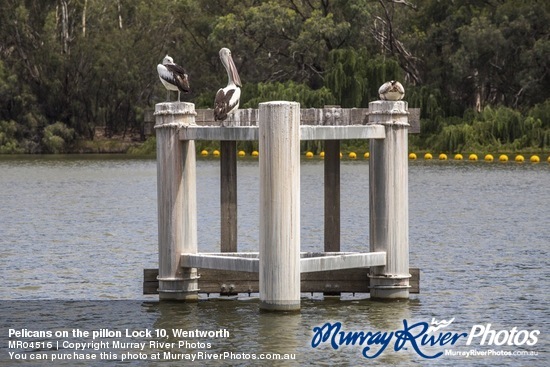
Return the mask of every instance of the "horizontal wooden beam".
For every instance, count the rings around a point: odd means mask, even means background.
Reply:
[[[304,273],[301,274],[301,292],[322,292],[369,293],[369,268],[356,268],[354,269],[345,269],[329,271]],[[259,293],[259,274],[257,273],[207,269],[198,268],[198,273],[200,277],[198,281],[200,293]],[[143,294],[158,294],[158,269],[144,269]],[[411,275],[409,282],[410,288],[409,293],[420,293],[420,270],[417,268],[408,268]]]
[[[359,125],[337,126],[324,126],[302,125],[300,128],[300,140],[334,140],[357,139],[381,139],[385,138],[385,130],[383,125]],[[189,126],[179,130],[179,140],[207,140],[230,141],[251,141],[258,140],[259,136],[259,131],[257,126],[232,126],[228,127],[210,126]]]
[[[366,267],[386,265],[386,252],[363,253],[321,253],[302,252],[300,255],[300,273],[325,271],[342,269]],[[259,255],[257,252],[247,253],[237,253],[211,253],[189,254],[182,254],[180,260],[181,267],[224,270],[248,272],[259,272]]]
[[[368,121],[368,108],[350,108],[327,107],[323,108],[304,108],[300,110],[300,125],[329,126],[366,125]],[[235,114],[231,115],[225,124],[234,127],[258,126],[258,109],[239,109]],[[218,127],[221,125],[219,121],[214,121],[213,109],[198,109],[196,112],[195,123],[200,126],[211,126]],[[408,120],[410,127],[408,133],[420,133],[420,108],[410,108]]]
[[[385,128],[381,125],[359,125],[337,126],[320,126],[302,125],[300,131],[301,135],[300,140],[334,140],[357,139],[381,139],[385,138]]]
[[[195,268],[224,270],[248,272],[253,272],[257,273],[259,270],[259,258],[250,258],[231,256],[196,254],[183,254],[181,257],[181,266],[184,267]]]
[[[304,273],[344,269],[367,267],[376,266],[382,266],[386,265],[386,252],[374,252],[370,253],[364,253],[344,254],[329,256],[324,256],[305,258],[300,259],[300,267],[301,273]]]
[[[225,141],[253,141],[258,140],[258,126],[233,126],[229,127],[211,126],[191,126],[180,129],[179,134],[179,140],[202,140]]]

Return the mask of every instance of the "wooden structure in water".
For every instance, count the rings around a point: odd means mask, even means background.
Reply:
[[[158,293],[161,300],[175,300],[192,301],[198,299],[198,293],[219,293],[260,292],[260,308],[268,310],[299,310],[301,292],[323,292],[331,294],[343,292],[370,292],[371,298],[388,299],[402,299],[419,290],[419,270],[409,268],[408,217],[408,132],[418,130],[418,124],[409,124],[410,113],[405,101],[377,101],[369,103],[369,109],[343,109],[335,106],[322,109],[300,109],[299,103],[278,101],[259,104],[259,109],[239,110],[225,126],[214,125],[209,110],[195,111],[193,104],[184,102],[162,103],[156,105],[157,163],[159,250],[159,269],[144,269],[144,294]],[[343,139],[370,139],[369,188],[370,247],[368,252],[340,252],[340,160],[339,141]],[[325,252],[305,253],[300,251],[300,140],[325,140]],[[198,251],[197,229],[195,140],[221,140],[221,253],[202,253]],[[236,142],[242,140],[259,140],[260,198],[259,253],[237,252],[237,177]]]

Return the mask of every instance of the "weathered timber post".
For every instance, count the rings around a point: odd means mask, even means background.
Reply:
[[[369,181],[370,233],[370,252],[386,251],[386,266],[371,267],[370,274],[371,299],[396,299],[409,298],[409,264],[408,165],[408,109],[407,102],[401,101],[374,101],[369,104],[369,124],[385,125],[386,139],[370,139]]]
[[[325,147],[324,170],[324,252],[340,252],[340,237],[341,233],[340,216],[340,151],[340,140],[325,140]]]
[[[340,247],[341,226],[340,179],[340,140],[325,140],[324,175],[324,252],[340,252]],[[342,123],[342,114],[340,106],[332,105],[325,105],[323,109],[323,124],[331,126],[337,126]]]
[[[176,300],[193,301],[198,299],[197,268],[181,268],[180,259],[182,253],[197,253],[196,161],[194,140],[180,141],[178,133],[181,128],[195,124],[195,114],[194,104],[182,102],[157,104],[155,109],[156,121],[155,127],[157,140],[157,181],[158,203],[159,259],[159,300]]]
[[[221,183],[220,187],[221,211],[221,252],[237,252],[237,150],[237,141],[221,141],[221,152],[220,171]]]
[[[260,186],[260,223],[259,268],[260,308],[267,310],[300,310],[300,103],[276,101],[259,104],[259,150]]]

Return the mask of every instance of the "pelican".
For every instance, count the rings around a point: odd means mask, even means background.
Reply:
[[[214,117],[216,121],[220,120],[221,121],[227,119],[228,115],[238,110],[241,91],[240,89],[241,85],[241,81],[231,55],[231,51],[227,48],[222,48],[219,52],[220,58],[228,74],[228,85],[224,88],[220,88],[217,93],[215,99]]]
[[[404,96],[405,92],[404,88],[401,83],[397,81],[392,80],[385,83],[379,88],[379,95],[380,99],[385,100],[389,100],[394,101],[401,100]]]
[[[189,93],[190,91],[188,76],[186,72],[183,67],[174,63],[173,58],[168,55],[166,55],[163,60],[162,63],[157,65],[157,70],[161,81],[165,87],[168,91],[167,95],[167,99],[169,102],[170,91],[178,91],[178,103],[180,100],[180,92]]]

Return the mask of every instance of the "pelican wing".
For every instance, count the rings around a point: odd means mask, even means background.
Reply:
[[[230,112],[238,105],[239,101],[232,101],[232,98],[236,90],[237,89],[229,89],[226,94],[225,89],[220,89],[217,93],[215,99],[215,103],[214,114],[215,120],[225,120]]]
[[[177,64],[165,64],[168,70],[177,75],[186,75],[187,73],[183,67]]]
[[[230,112],[229,102],[234,93],[235,89],[230,89],[226,95],[224,89],[220,89],[217,93],[215,99],[215,103],[214,114],[215,120],[225,120],[228,115],[229,110]]]
[[[166,64],[164,69],[159,68],[159,76],[166,81],[171,84],[177,87],[181,92],[185,93],[189,93],[190,91],[188,76],[184,69],[180,66],[175,64]]]
[[[389,92],[392,87],[392,86],[391,82],[386,82],[380,87],[378,92],[380,97],[380,98],[385,99],[384,96],[387,92]]]

